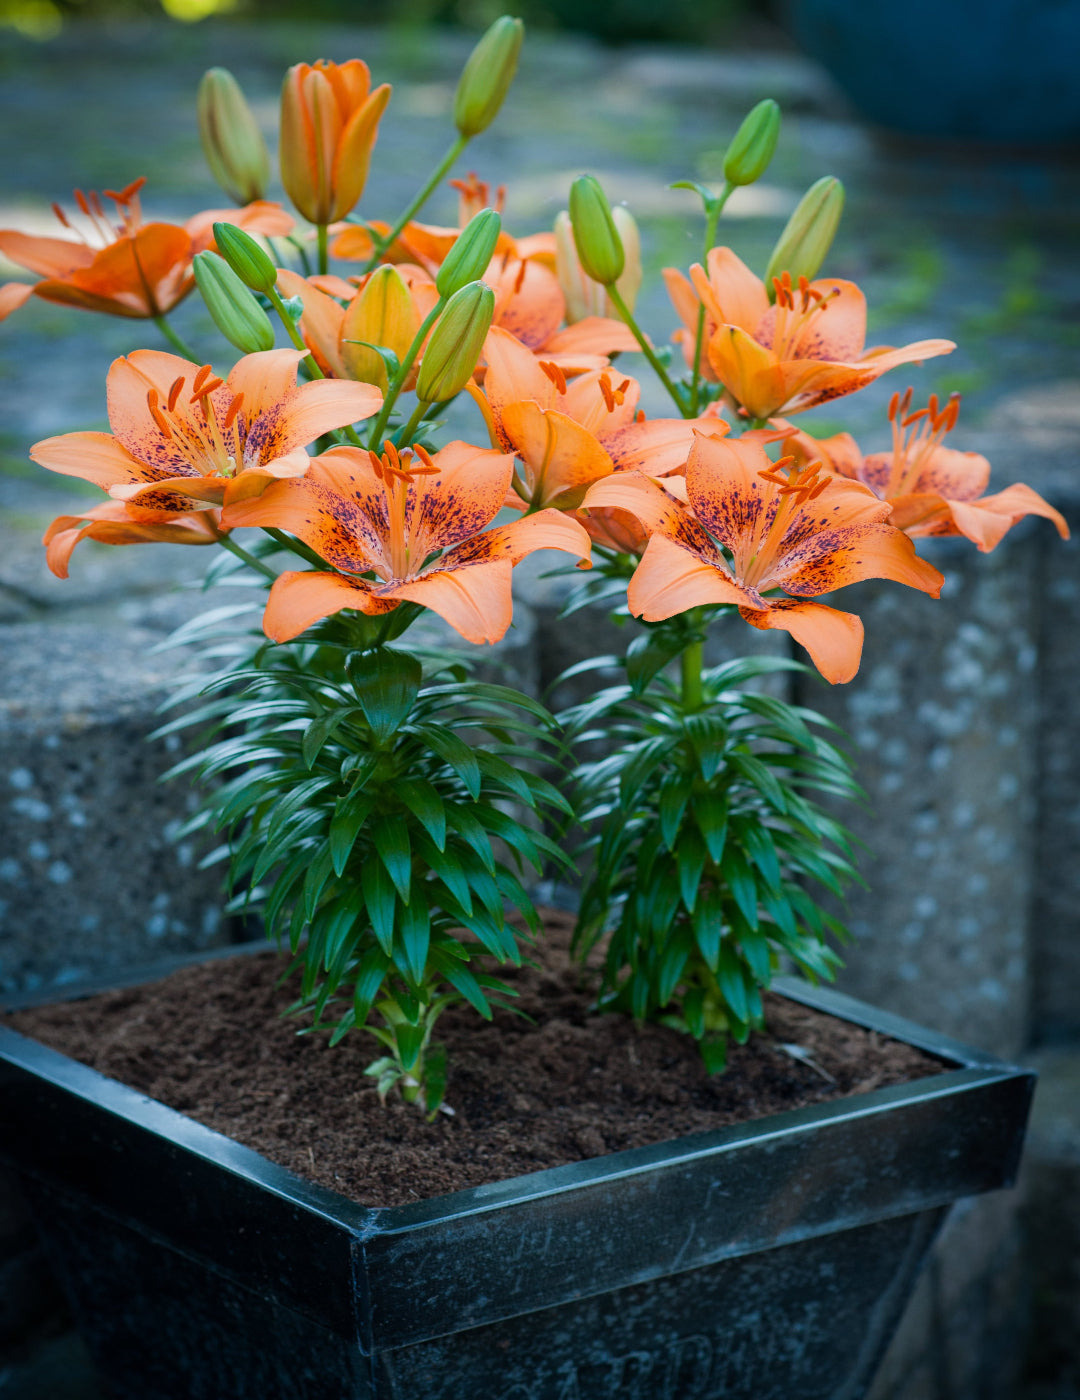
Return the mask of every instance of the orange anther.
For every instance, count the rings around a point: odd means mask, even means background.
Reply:
[[[520,264],[519,270],[514,283],[514,296],[521,292],[527,272],[527,263],[523,260]]]
[[[88,217],[92,214],[84,193],[79,189],[75,189],[74,196],[76,202],[81,212]]]
[[[72,226],[60,205],[54,202],[51,206],[53,214],[63,226],[70,229]]]
[[[174,411],[185,382],[184,376],[179,376],[173,383],[170,389],[167,402],[167,408],[170,413]]]
[[[231,403],[223,421],[223,426],[224,430],[228,430],[236,420],[243,405],[244,395],[242,391],[235,395]]]
[[[539,366],[556,388],[560,394],[565,394],[567,385],[565,375],[559,366],[549,361],[540,361]]]
[[[194,378],[193,384],[192,401],[201,396],[202,391],[202,387],[208,377],[212,376],[213,373],[211,364],[204,364],[197,372]]]

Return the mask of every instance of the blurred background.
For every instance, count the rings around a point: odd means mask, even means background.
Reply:
[[[550,228],[575,174],[588,169],[639,218],[647,274],[638,317],[660,345],[676,326],[658,271],[700,258],[700,203],[675,180],[720,180],[725,145],[753,103],[774,96],[784,110],[779,152],[763,180],[732,198],[719,232],[759,272],[800,193],[825,173],[845,181],[848,208],[826,270],[858,281],[870,301],[870,345],[948,336],[960,347],[950,357],[898,370],[862,393],[802,417],[818,437],[847,428],[868,452],[888,445],[885,405],[894,389],[964,395],[953,447],[985,453],[994,467],[991,489],[1026,480],[1080,527],[1080,90],[1080,0],[529,0],[516,8],[529,28],[518,77],[498,121],[471,146],[462,166],[507,189],[505,224],[517,235]],[[870,852],[848,915],[857,936],[840,986],[966,1041],[1038,1065],[1042,1076],[1021,1190],[957,1207],[881,1374],[871,1400],[1080,1400],[1080,546],[1060,541],[1047,522],[1026,521],[989,557],[962,540],[921,546],[948,577],[943,603],[867,583],[849,596],[868,624],[863,670],[847,688],[800,681],[799,696],[846,726],[858,755],[870,808],[854,821]],[[39,541],[45,524],[98,494],[29,464],[29,445],[54,433],[106,426],[103,377],[114,356],[159,342],[153,325],[92,315],[31,299],[0,328],[0,995],[35,993],[235,938],[221,915],[216,873],[196,870],[192,850],[170,842],[179,799],[154,785],[170,755],[143,742],[174,663],[151,648],[204,602],[177,589],[206,566],[198,550],[79,548],[68,583],[46,572]],[[394,84],[361,211],[389,215],[402,208],[449,144],[456,77],[479,31],[503,9],[496,0],[0,0],[0,227],[53,234],[52,201],[146,177],[146,216],[177,220],[226,203],[204,167],[193,100],[203,70],[221,64],[237,74],[274,149],[281,74],[297,60],[366,58],[376,79]],[[97,1392],[12,1184],[0,1182],[0,1400],[89,1400]],[[576,654],[547,584],[533,577],[498,656],[512,681],[540,692]],[[195,296],[176,311],[177,329],[211,358],[228,352]],[[431,222],[454,222],[457,195],[447,187],[427,207]],[[26,275],[0,258],[0,281]],[[719,644],[749,646],[743,629]]]

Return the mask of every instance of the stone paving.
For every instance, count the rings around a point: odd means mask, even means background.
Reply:
[[[698,259],[701,227],[692,195],[668,188],[676,178],[716,178],[726,140],[753,101],[774,95],[785,110],[780,150],[764,182],[732,199],[721,236],[759,268],[800,192],[822,173],[842,177],[849,204],[829,267],[867,289],[873,344],[947,335],[961,346],[951,357],[897,372],[859,395],[807,416],[822,432],[850,426],[866,449],[886,446],[884,407],[894,387],[965,394],[957,445],[991,457],[995,488],[1024,479],[1080,522],[1080,169],[1057,158],[906,144],[862,128],[818,68],[787,50],[601,49],[583,40],[528,36],[518,82],[496,127],[476,141],[463,165],[508,188],[507,225],[518,233],[549,226],[575,173],[590,169],[640,217],[650,284],[640,304],[643,323],[662,342],[674,324],[657,269]],[[879,860],[865,869],[873,889],[850,905],[857,942],[842,986],[956,1035],[1012,1055],[1034,1040],[1080,1039],[1080,755],[1075,704],[1080,545],[1062,545],[1045,521],[1023,526],[988,560],[964,544],[939,544],[932,557],[948,575],[947,602],[937,606],[889,587],[861,586],[869,640],[862,675],[848,688],[805,687],[805,702],[824,709],[852,732],[873,813],[854,823]],[[166,756],[145,760],[145,783],[110,772],[113,754],[138,750],[166,676],[149,647],[203,604],[194,583],[206,557],[196,550],[80,547],[67,584],[47,574],[38,540],[46,522],[85,499],[77,483],[37,470],[25,458],[32,441],[60,431],[105,427],[103,377],[113,356],[157,341],[156,328],[31,302],[0,327],[0,784],[3,793],[0,907],[1,984],[26,987],[103,969],[116,954],[114,927],[82,930],[79,954],[63,946],[86,871],[116,858],[81,838],[77,819],[95,782],[116,816],[96,815],[95,831],[134,813],[162,888],[131,880],[130,956],[147,956],[232,936],[212,918],[213,878],[164,867],[168,799],[135,796]],[[282,68],[299,58],[364,56],[395,88],[364,207],[399,209],[445,148],[453,86],[470,41],[460,37],[292,26],[145,26],[69,31],[45,47],[8,39],[0,55],[0,130],[6,133],[0,226],[49,231],[49,202],[150,174],[143,204],[152,215],[178,219],[223,202],[202,165],[192,101],[199,75],[215,62],[233,68],[271,131]],[[874,1400],[1009,1400],[1022,1346],[1023,1238],[1010,1197],[958,1216],[885,1370]],[[573,655],[536,568],[504,660],[526,685],[550,680]],[[67,1340],[37,1353],[38,1374],[0,1364],[0,1400],[90,1396],[77,1352]],[[225,350],[194,297],[176,315],[180,332],[212,358]],[[1056,1159],[1043,1173],[1062,1203],[1075,1182]],[[0,1219],[0,1246],[26,1235],[18,1213]],[[1046,1061],[1051,1084],[1074,1072],[1065,1050]],[[454,196],[445,190],[429,206],[432,220],[451,218]],[[1060,1266],[1054,1315],[1072,1316]]]

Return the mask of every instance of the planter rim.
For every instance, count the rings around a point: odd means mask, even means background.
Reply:
[[[660,1164],[683,1164],[724,1155],[741,1146],[794,1137],[826,1123],[867,1119],[902,1105],[923,1102],[1008,1079],[1025,1078],[1033,1085],[1034,1073],[832,989],[812,986],[796,978],[774,978],[771,989],[794,1001],[914,1045],[951,1064],[941,1072],[903,1083],[593,1158],[528,1173],[399,1206],[366,1207],[331,1189],[309,1182],[251,1149],[146,1095],[12,1029],[0,1025],[0,1061],[31,1074],[159,1138],[175,1144],[235,1175],[362,1237],[395,1234],[625,1180],[654,1171]],[[39,994],[7,1003],[3,1009],[79,998],[106,987],[101,981],[90,987],[74,984],[49,997]],[[265,943],[214,952],[214,957],[265,950]],[[159,975],[153,970],[119,985],[136,985]],[[186,957],[171,961],[174,967],[206,959]]]

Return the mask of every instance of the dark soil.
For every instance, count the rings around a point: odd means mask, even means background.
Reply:
[[[276,986],[282,963],[273,952],[213,961],[183,969],[158,982],[11,1014],[6,1023],[250,1147],[299,1175],[371,1207],[396,1205],[939,1073],[942,1062],[916,1049],[770,994],[765,998],[768,1031],[733,1049],[726,1073],[709,1077],[690,1038],[657,1026],[638,1029],[620,1016],[590,1013],[590,992],[567,956],[571,917],[551,911],[539,967],[509,974],[520,992],[517,1004],[536,1024],[502,1011],[486,1024],[468,1008],[447,1011],[439,1025],[451,1061],[447,1098],[455,1113],[428,1124],[418,1109],[393,1100],[383,1107],[363,1070],[378,1049],[368,1037],[355,1033],[331,1051],[324,1035],[296,1035],[297,1022],[279,1016],[291,999],[288,988]],[[797,1061],[781,1046],[802,1046],[814,1064]]]

